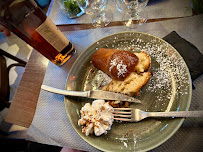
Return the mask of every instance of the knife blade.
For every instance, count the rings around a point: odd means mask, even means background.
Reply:
[[[41,88],[42,89],[46,91],[50,92],[67,96],[68,96],[85,97],[95,99],[99,99],[112,100],[129,101],[127,102],[141,103],[140,100],[136,99],[137,98],[132,97],[119,93],[112,92],[99,90],[84,91],[80,91],[64,90],[60,89],[44,85],[42,85]]]

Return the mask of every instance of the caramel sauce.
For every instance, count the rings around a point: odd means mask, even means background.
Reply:
[[[92,63],[95,67],[109,75],[112,79],[119,80],[124,80],[130,73],[135,71],[135,67],[138,63],[138,57],[134,54],[128,51],[112,49],[102,48],[100,48],[96,53],[92,55]]]
[[[135,71],[135,67],[138,63],[138,57],[134,54],[128,51],[117,51],[111,56],[109,64],[109,69],[110,75],[111,75],[113,79],[120,80],[124,80],[130,73]]]

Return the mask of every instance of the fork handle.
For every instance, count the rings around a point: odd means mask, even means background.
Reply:
[[[178,111],[176,112],[148,112],[148,117],[203,117],[203,111]]]

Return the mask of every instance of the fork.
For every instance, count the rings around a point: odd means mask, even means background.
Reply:
[[[183,117],[181,118],[188,117],[203,117],[203,111],[179,111],[161,112],[146,112],[139,109],[129,108],[114,108],[114,113],[113,111],[114,119],[116,120],[132,122],[137,122],[142,120],[148,117]]]

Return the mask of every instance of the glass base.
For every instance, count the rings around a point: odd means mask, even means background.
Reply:
[[[70,52],[69,52],[64,55],[63,56],[60,52],[55,58],[55,60],[51,60],[53,63],[59,66],[61,66],[65,63],[75,54],[76,54],[76,52],[75,48]]]
[[[129,28],[136,28],[143,25],[145,22],[146,24],[146,22],[148,18],[148,14],[145,10],[141,10],[143,11],[139,12],[139,14],[133,16],[130,12],[126,11],[123,16],[122,20],[125,26]]]
[[[105,9],[103,10],[97,14],[95,15],[93,15],[92,20],[92,25],[95,27],[103,27],[108,26],[110,22],[111,22],[113,18],[113,13],[109,10]]]

